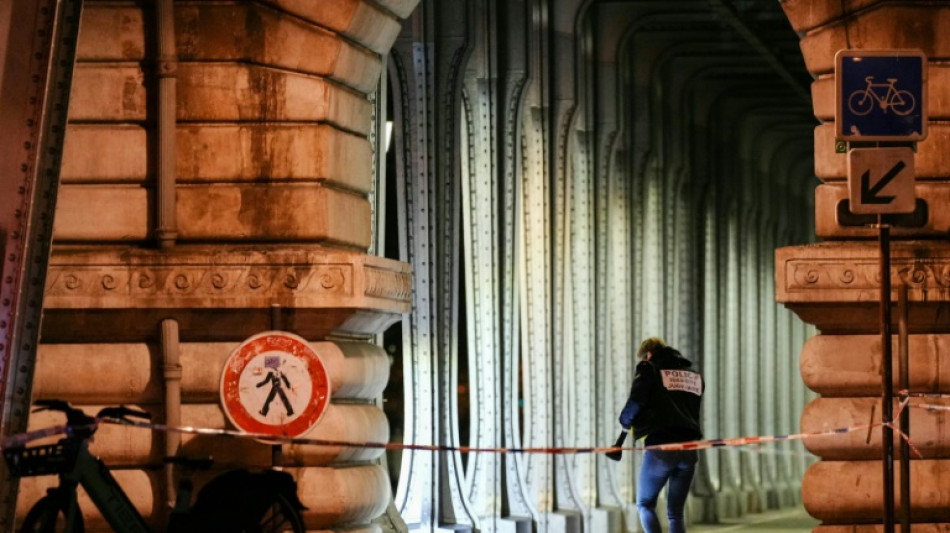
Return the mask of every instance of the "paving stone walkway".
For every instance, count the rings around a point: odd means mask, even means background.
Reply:
[[[783,533],[810,533],[815,526],[819,525],[819,521],[809,516],[803,507],[791,508],[757,514],[751,514],[738,519],[723,520],[723,523],[714,525],[702,524],[695,524],[688,527],[688,533],[731,533],[754,532]]]

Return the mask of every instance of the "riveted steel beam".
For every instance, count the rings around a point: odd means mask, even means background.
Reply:
[[[0,116],[4,117],[5,125],[0,136],[0,218],[0,231],[4,232],[3,276],[0,288],[0,369],[3,402],[0,435],[6,436],[26,429],[46,278],[68,105],[82,5],[81,0],[19,0],[6,3],[1,9],[8,10],[6,21],[13,21],[0,32],[0,38],[4,37],[4,69],[0,75]],[[6,473],[0,481],[0,530],[13,530],[13,511],[17,490],[16,479]]]

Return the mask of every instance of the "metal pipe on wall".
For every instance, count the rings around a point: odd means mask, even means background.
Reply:
[[[158,78],[157,127],[157,203],[155,236],[160,247],[167,248],[174,246],[177,235],[176,175],[175,170],[177,156],[176,145],[177,55],[175,47],[174,15],[173,0],[157,0],[155,4],[157,25],[158,53],[156,64],[156,71]]]
[[[161,347],[164,384],[165,424],[176,427],[181,425],[181,390],[182,368],[180,361],[180,343],[178,322],[173,319],[164,319],[161,323]],[[169,510],[174,504],[175,500],[174,465],[166,464],[166,500]],[[181,434],[173,431],[164,433],[165,437],[165,455],[170,457],[177,455],[181,442]]]

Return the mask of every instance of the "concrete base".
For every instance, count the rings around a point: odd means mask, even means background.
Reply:
[[[438,533],[473,533],[474,529],[468,525],[452,524],[454,525],[442,525],[437,527],[434,531]]]
[[[623,525],[623,517],[620,509],[613,507],[603,507],[601,508],[595,508],[591,510],[590,528],[592,532],[613,533],[621,533]]]
[[[717,513],[720,518],[738,518],[745,514],[740,493],[735,489],[724,489],[718,494],[717,505]]]
[[[624,533],[636,533],[640,531],[640,524],[638,511],[636,505],[632,503],[624,505],[622,510],[624,519]]]
[[[499,520],[497,524],[496,533],[532,533],[533,529],[533,520],[528,517],[507,517]]]
[[[769,509],[781,509],[795,506],[800,503],[800,490],[784,485],[780,485],[770,489],[767,493],[767,501]]]
[[[713,524],[719,522],[719,511],[715,497],[691,497],[687,500],[685,512],[687,523],[698,523]]]
[[[573,511],[554,511],[556,512],[545,513],[543,519],[547,525],[546,531],[549,533],[581,533],[583,530],[583,517],[579,512]]]
[[[768,500],[767,491],[759,486],[747,488],[742,489],[742,515],[753,513],[762,513],[768,508],[767,505]]]

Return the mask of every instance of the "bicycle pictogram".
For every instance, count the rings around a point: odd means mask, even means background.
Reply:
[[[905,116],[911,113],[916,108],[916,101],[913,94],[909,91],[896,88],[897,78],[887,78],[887,83],[874,83],[874,76],[867,76],[864,80],[868,83],[864,89],[859,89],[851,93],[848,98],[848,105],[851,112],[858,116],[864,116],[870,114],[876,102],[883,113],[887,113],[889,109],[899,116]]]

